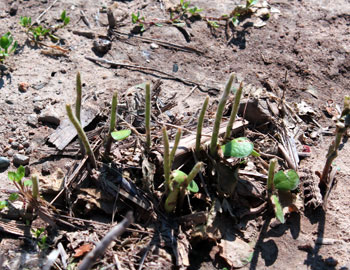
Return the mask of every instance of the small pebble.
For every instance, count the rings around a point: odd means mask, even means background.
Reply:
[[[51,168],[51,165],[47,162],[45,162],[44,164],[43,162],[42,169],[41,171],[43,176],[50,175],[51,171],[50,172]]]
[[[12,150],[7,151],[7,155],[8,157],[12,157],[14,154],[14,150],[10,149]]]
[[[27,148],[31,145],[30,144],[28,141],[24,141],[26,142],[23,142],[23,146],[26,148]]]
[[[10,164],[10,160],[5,157],[0,157],[0,169],[2,169],[7,168]]]
[[[6,99],[5,102],[10,105],[13,105],[14,103],[14,101],[9,99]]]
[[[25,155],[30,155],[32,153],[32,149],[33,148],[29,147],[25,150]]]
[[[111,42],[109,40],[103,39],[98,39],[93,42],[93,50],[94,50],[99,53],[104,54],[108,52],[111,48]]]
[[[60,123],[60,119],[56,113],[50,108],[51,109],[46,110],[40,114],[38,120],[44,123],[54,124],[55,125],[59,125]]]
[[[150,48],[154,50],[159,48],[159,45],[155,43],[151,43],[150,46]]]
[[[9,11],[10,16],[15,16],[17,13],[18,9],[18,5],[14,4],[12,4]]]
[[[29,115],[27,119],[27,123],[29,126],[36,127],[37,125],[38,120],[36,114],[32,114],[30,115]]]
[[[23,92],[27,92],[28,88],[29,88],[29,84],[25,82],[20,82],[22,83],[19,83],[18,87],[19,91]]]
[[[9,138],[8,142],[11,143],[15,141],[15,139],[13,138]]]
[[[14,140],[11,144],[11,148],[16,150],[17,148],[18,150],[19,144],[19,143],[15,141]]]
[[[30,174],[30,167],[29,166],[25,166],[25,177],[28,177]]]
[[[13,163],[16,165],[28,165],[29,163],[29,157],[21,154],[17,154],[13,155]]]

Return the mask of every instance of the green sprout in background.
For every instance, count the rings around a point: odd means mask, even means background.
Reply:
[[[0,37],[0,62],[3,62],[5,58],[15,51],[18,45],[17,41],[14,41],[12,34],[9,32],[7,32],[7,33]]]

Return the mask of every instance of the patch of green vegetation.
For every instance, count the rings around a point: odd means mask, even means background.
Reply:
[[[5,59],[7,57],[16,50],[16,49],[18,45],[17,41],[14,41],[14,39],[11,33],[9,32],[7,32],[7,33],[0,37],[0,62],[3,62]]]

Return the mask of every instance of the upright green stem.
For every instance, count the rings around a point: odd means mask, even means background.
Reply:
[[[170,161],[169,159],[170,165],[170,170],[172,169],[172,165],[175,157],[176,151],[178,147],[181,136],[181,132],[182,132],[181,128],[178,128],[175,138],[174,146],[173,147],[170,153]]]
[[[116,119],[117,103],[117,99],[118,95],[116,91],[113,95],[112,100],[111,108],[110,125],[107,137],[107,139],[105,147],[105,151],[104,156],[107,158],[109,154],[111,149],[112,140],[111,131],[112,133],[115,129],[116,125]]]
[[[275,171],[275,167],[278,159],[274,158],[270,160],[269,168],[268,173],[267,186],[268,196],[269,198],[272,192],[274,187],[273,186],[273,182]]]
[[[179,191],[178,208],[181,209],[183,204],[184,199],[187,187],[196,176],[199,172],[203,166],[203,162],[197,162],[190,172],[185,180],[182,184]]]
[[[146,94],[145,99],[146,103],[145,114],[145,118],[146,136],[146,145],[149,150],[151,147],[151,132],[150,127],[151,109],[151,96],[150,83],[146,83]]]
[[[81,107],[82,95],[82,91],[81,76],[79,71],[78,70],[76,77],[76,96],[75,113],[76,117],[79,122],[80,124],[81,122]],[[82,155],[85,155],[85,150],[84,146],[82,142],[79,137],[79,142]]]
[[[214,126],[212,134],[211,142],[210,147],[210,153],[212,157],[216,157],[217,153],[217,144],[220,127],[221,120],[223,115],[223,113],[227,99],[231,89],[234,77],[234,74],[231,74],[229,80],[226,85],[223,95],[219,103],[217,110]]]
[[[91,165],[93,168],[97,168],[96,160],[90,145],[87,137],[83,129],[78,120],[74,115],[70,104],[67,104],[66,106],[66,110],[69,118],[72,123],[76,129],[77,131],[78,136],[81,140],[85,148],[87,154],[89,158]]]
[[[197,154],[200,152],[201,148],[201,141],[202,131],[204,119],[208,104],[209,100],[209,96],[207,96],[202,106],[202,108],[199,117],[197,125],[196,141],[196,145],[195,150]]]
[[[242,81],[235,95],[234,105],[233,106],[228,124],[227,125],[226,132],[223,140],[225,142],[230,138],[234,121],[235,121],[238,111],[242,93],[243,87],[243,83]]]
[[[34,199],[37,199],[39,192],[39,185],[38,178],[36,175],[31,177],[32,183],[32,195]]]
[[[163,163],[164,173],[165,183],[166,189],[169,189],[170,187],[170,170],[171,172],[170,163],[170,157],[169,144],[169,140],[166,128],[164,125],[162,129],[163,135],[164,153]]]

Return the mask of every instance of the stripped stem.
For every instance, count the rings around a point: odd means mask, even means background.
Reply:
[[[174,160],[175,154],[178,147],[181,136],[182,131],[181,128],[178,128],[175,138],[175,140],[174,145],[170,153],[170,158],[169,162],[170,166],[170,170],[172,169],[172,165]]]
[[[146,145],[149,150],[151,147],[151,134],[150,127],[151,109],[151,96],[150,83],[146,83],[146,94],[145,99],[146,103],[145,114],[145,118],[146,136]]]
[[[237,91],[236,91],[234,103],[231,113],[229,121],[227,125],[226,132],[223,140],[225,142],[230,138],[234,121],[235,121],[238,111],[242,93],[243,91],[243,82],[241,82],[241,83]]]
[[[202,129],[205,115],[205,111],[206,112],[209,100],[209,96],[207,96],[202,106],[202,108],[199,117],[197,125],[196,141],[196,145],[195,150],[197,154],[200,152],[201,148],[201,143]]]
[[[278,159],[274,158],[270,160],[269,168],[268,173],[267,186],[268,196],[269,198],[272,192],[274,187],[273,186],[273,182],[275,171],[275,167]]]
[[[234,77],[234,74],[231,74],[229,80],[226,85],[224,92],[218,106],[215,121],[211,139],[210,148],[210,153],[212,157],[216,157],[217,153],[217,144],[220,126],[221,121],[226,102],[231,89]]]
[[[164,159],[163,163],[164,173],[165,183],[166,189],[169,189],[170,187],[170,170],[171,170],[169,144],[169,140],[166,128],[164,125],[162,129],[163,134],[164,152]]]
[[[109,154],[111,149],[112,139],[111,133],[115,130],[116,122],[117,101],[117,99],[118,95],[116,91],[113,95],[112,100],[111,108],[110,125],[107,137],[107,139],[105,147],[105,151],[104,155],[106,159],[107,158]]]
[[[83,129],[78,120],[74,115],[70,104],[66,104],[66,110],[69,118],[72,123],[76,129],[77,131],[78,136],[81,140],[85,148],[87,154],[89,158],[91,165],[93,168],[97,168],[96,160],[87,137]]]
[[[31,177],[32,183],[32,197],[35,199],[37,199],[39,192],[39,185],[38,178],[36,175]]]
[[[81,76],[79,71],[78,70],[76,77],[76,96],[75,113],[76,117],[79,122],[80,124],[81,122],[81,107],[82,95],[82,91]],[[79,142],[80,148],[82,155],[85,155],[85,150],[84,146],[82,142],[79,137]]]

